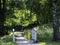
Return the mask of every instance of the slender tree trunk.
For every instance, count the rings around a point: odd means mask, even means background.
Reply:
[[[5,1],[7,0],[0,0],[1,5],[0,6],[0,35],[4,35],[5,33],[4,26],[5,14]],[[1,3],[1,1],[2,1],[2,2]],[[3,6],[2,7],[2,5],[3,5]]]
[[[0,11],[1,9],[1,0],[0,1]]]
[[[53,37],[54,41],[56,41],[60,40],[59,35],[59,26],[58,21],[59,23],[58,19],[57,10],[57,0],[52,0],[51,5],[52,3],[52,9],[53,21],[53,32],[54,30]]]

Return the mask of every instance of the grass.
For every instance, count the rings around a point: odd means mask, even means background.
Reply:
[[[40,42],[40,45],[60,45],[60,42]]]
[[[15,42],[12,42],[12,36],[6,35],[2,37],[0,37],[0,45],[16,45]]]

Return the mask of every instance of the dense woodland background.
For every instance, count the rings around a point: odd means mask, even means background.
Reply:
[[[60,34],[59,31],[60,33],[59,28],[60,23],[59,25],[60,21],[60,0],[0,0],[0,35],[2,36],[9,33],[8,32],[8,31],[13,29],[14,27],[17,31],[18,30],[29,28],[32,28],[36,26],[40,26],[46,24],[51,24],[53,28],[54,32],[54,39],[59,40],[60,39],[59,35]],[[58,35],[58,36],[57,37],[57,35]]]

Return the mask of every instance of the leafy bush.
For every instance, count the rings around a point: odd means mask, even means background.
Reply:
[[[38,27],[40,28],[36,27],[38,28],[37,31],[37,40],[38,42],[43,41],[51,41],[53,38],[53,29],[54,28],[50,27],[44,25],[42,26]],[[27,38],[28,39],[33,39],[31,38],[32,36],[31,30],[33,29],[29,30],[31,29],[25,29],[24,32],[23,36]]]
[[[0,37],[0,45],[16,45],[15,42],[12,42],[12,37],[8,35],[4,35],[6,36]]]
[[[24,37],[26,37],[26,38],[31,40],[31,30],[27,29],[29,30],[24,30],[24,35],[23,33]]]
[[[45,28],[42,27],[38,29],[37,32],[37,41],[49,41],[50,40],[51,41],[53,37],[53,29],[48,27],[48,28],[43,27]]]

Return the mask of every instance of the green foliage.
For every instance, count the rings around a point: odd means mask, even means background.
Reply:
[[[40,42],[40,45],[60,45],[60,42],[56,42],[53,41],[49,42]]]
[[[50,27],[51,24],[46,25],[46,24],[42,26],[38,26],[36,27],[37,29],[37,40],[38,42],[43,41],[52,41],[53,39],[53,29],[51,25]],[[25,29],[24,32],[23,36],[26,38],[31,40],[32,38],[31,39],[32,34],[31,30],[32,32],[32,29]]]
[[[37,40],[38,42],[41,41],[52,41],[53,37],[53,28],[51,28],[47,25],[43,25],[42,27],[41,25],[37,31]],[[49,39],[50,40],[48,40],[48,39]]]
[[[5,24],[4,24],[5,26],[11,26],[16,24],[16,25],[28,26],[30,24],[34,23],[35,21],[38,21],[39,24],[49,23],[52,22],[52,15],[51,15],[52,13],[51,12],[52,10],[51,10],[51,6],[49,0],[8,0],[6,2],[5,8],[6,8],[6,19],[5,19]],[[57,9],[58,9],[58,14],[60,14],[59,12],[60,12],[60,3],[59,3],[60,1],[59,0],[57,1],[58,3],[57,3],[58,5],[57,5],[58,6]],[[24,15],[23,17],[22,15]],[[22,24],[20,24],[21,22]],[[34,13],[32,14],[32,13]],[[35,17],[33,18],[33,17]],[[34,19],[32,20],[32,19]],[[21,21],[21,20],[23,20]],[[21,16],[22,16],[22,17]],[[59,16],[60,17],[60,16]],[[26,19],[27,18],[27,19]],[[13,20],[14,20],[14,21]]]
[[[23,36],[28,39],[31,40],[31,34],[32,36],[31,31],[30,29],[26,29],[25,31],[24,29],[24,33]]]
[[[12,37],[8,35],[4,35],[6,36],[0,37],[0,45],[16,45],[15,42],[12,42]]]
[[[7,15],[5,23],[5,25],[10,26],[12,26],[15,25],[13,26],[18,25],[27,26],[32,23],[34,23],[37,19],[36,18],[36,14],[32,13],[32,16],[30,18],[30,11],[28,10],[19,10],[17,9],[13,11],[15,12],[11,15],[14,15],[12,16]],[[8,19],[8,17],[9,17],[9,18]]]
[[[17,2],[19,1],[14,1],[10,0],[12,1],[6,1],[10,3],[6,3],[7,5],[6,4],[7,9],[6,16],[5,24],[3,25],[8,26],[10,26],[8,27],[19,25],[24,26],[28,26],[30,24],[35,23],[33,22],[37,21],[36,14],[34,12],[30,13],[32,12],[28,9],[26,9],[26,6],[25,1],[21,1]],[[16,5],[20,4],[20,2],[23,3],[21,5],[23,6],[21,10],[20,7]],[[13,4],[14,2],[14,6]],[[11,4],[12,4],[12,5],[11,6]]]
[[[30,24],[31,24],[37,21],[39,24],[43,24],[47,23],[45,24],[52,22],[52,15],[51,10],[52,12],[51,7],[49,0],[9,0],[7,1],[6,2],[6,9],[7,7],[6,17],[5,26],[12,26],[16,25],[27,26]],[[58,3],[58,10],[60,13],[59,9],[60,5],[59,7],[59,1],[57,1]]]

